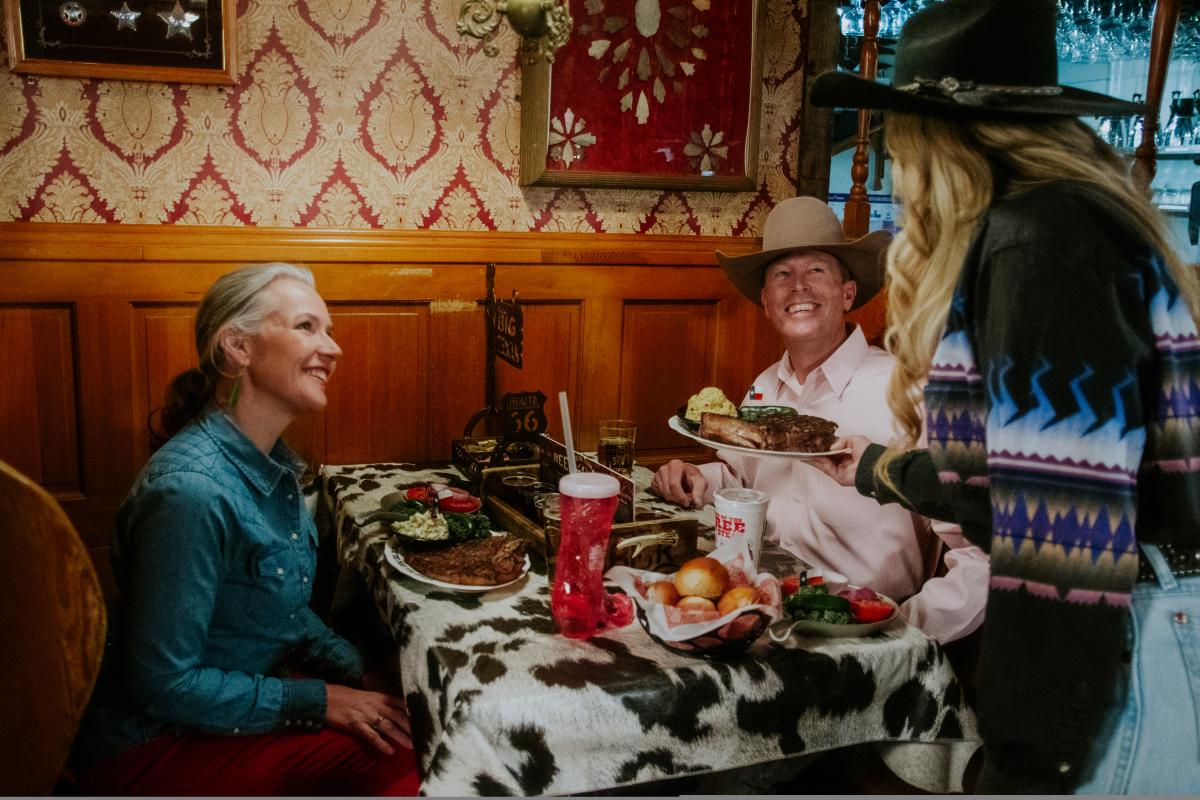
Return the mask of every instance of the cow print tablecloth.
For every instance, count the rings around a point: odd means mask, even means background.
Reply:
[[[711,662],[675,655],[654,644],[637,623],[582,643],[558,636],[550,613],[547,577],[535,570],[513,586],[483,594],[450,593],[403,576],[384,561],[387,531],[382,524],[359,526],[353,520],[379,508],[380,498],[401,486],[431,480],[465,485],[454,469],[420,470],[411,465],[374,464],[324,468],[323,500],[333,512],[341,567],[362,576],[398,647],[401,673],[426,795],[527,795],[576,793],[751,765],[863,742],[943,742],[946,748],[912,748],[918,751],[955,751],[958,757],[935,756],[935,763],[961,762],[977,740],[974,719],[941,647],[907,625],[863,639],[792,638],[784,647],[763,636],[744,657]],[[951,776],[944,788],[957,788]]]

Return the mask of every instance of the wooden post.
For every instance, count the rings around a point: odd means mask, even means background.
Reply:
[[[843,228],[848,238],[859,238],[868,232],[870,221],[870,207],[866,187],[869,169],[871,109],[860,109],[858,113],[858,136],[851,168],[852,186],[844,209]],[[878,35],[880,19],[880,0],[863,0],[864,30],[860,58],[860,76],[867,80],[875,80],[878,61]]]
[[[1159,114],[1169,62],[1180,11],[1180,0],[1157,0],[1151,39],[1149,75],[1146,97],[1147,114],[1143,126],[1142,139],[1135,152],[1133,170],[1134,179],[1148,195],[1156,172],[1157,147],[1155,137],[1159,127]]]
[[[797,196],[811,196],[828,200],[833,109],[815,107],[808,103],[806,89],[802,120],[802,130],[798,157]],[[809,3],[808,45],[806,66],[809,76],[815,76],[837,67],[840,34],[836,0]]]

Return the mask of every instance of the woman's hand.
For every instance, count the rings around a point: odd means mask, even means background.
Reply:
[[[333,727],[361,737],[377,749],[389,755],[395,753],[392,743],[411,750],[412,744],[410,727],[404,699],[380,692],[361,690],[335,684],[327,684],[327,698],[326,723]]]
[[[854,486],[858,466],[864,451],[871,442],[864,436],[855,435],[839,438],[830,446],[830,450],[849,449],[851,452],[830,456],[825,456],[808,459],[806,462],[828,475],[838,483],[845,486]]]
[[[698,466],[674,459],[658,469],[651,482],[650,489],[663,498],[687,508],[703,506],[708,484]]]

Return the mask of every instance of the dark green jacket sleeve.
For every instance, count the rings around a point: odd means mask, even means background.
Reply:
[[[899,494],[877,479],[875,472],[876,464],[887,448],[877,444],[871,444],[864,453],[858,466],[855,481],[859,493],[877,500],[880,504],[899,503],[910,511],[930,518],[954,523],[958,522],[956,512],[940,487],[935,466],[927,449],[909,451],[889,464],[888,475],[899,490]]]

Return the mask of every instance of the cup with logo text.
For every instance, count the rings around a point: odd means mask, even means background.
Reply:
[[[714,495],[715,521],[715,543],[718,548],[729,541],[744,538],[753,561],[754,568],[757,569],[761,552],[761,545],[769,500],[769,495],[761,491],[743,488],[726,488],[717,491]]]

